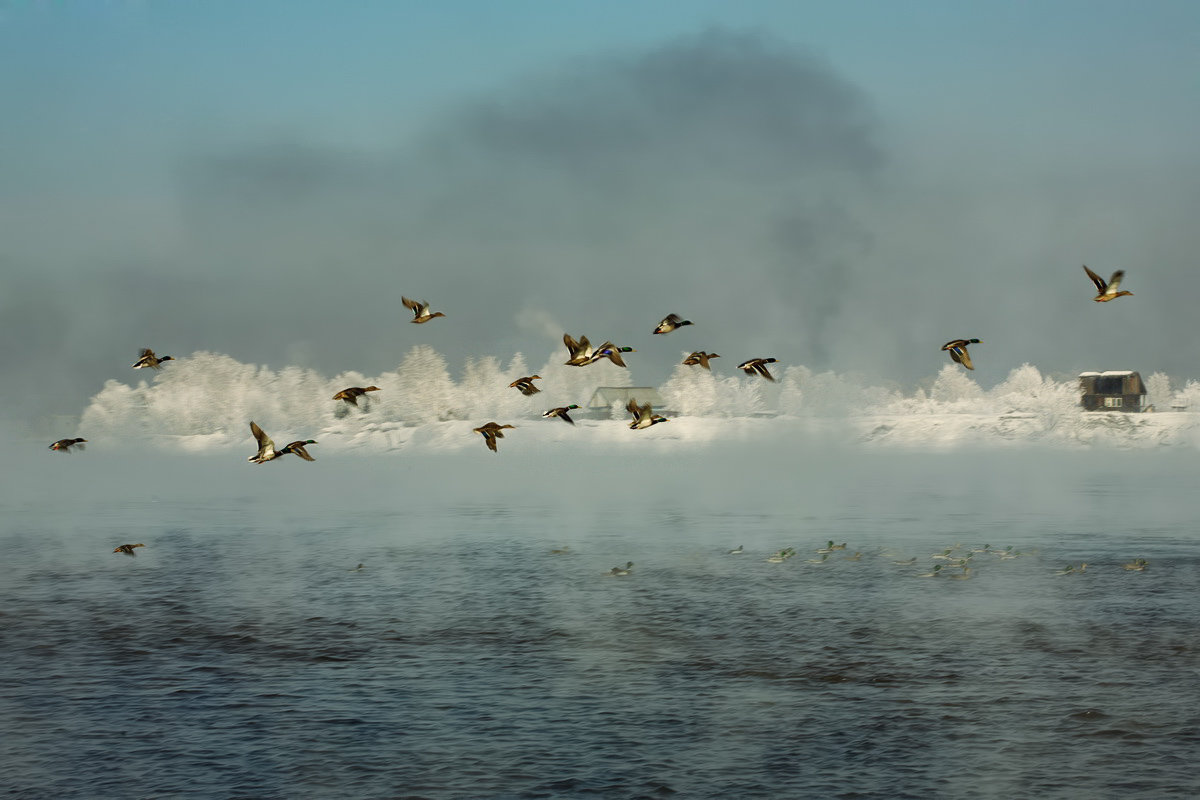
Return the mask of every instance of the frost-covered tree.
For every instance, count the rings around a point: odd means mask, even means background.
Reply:
[[[677,365],[669,379],[661,386],[659,390],[667,406],[682,416],[701,416],[724,415],[719,408],[719,393],[718,380],[707,370],[697,367]]]
[[[450,376],[445,359],[429,345],[416,345],[411,349],[393,374],[380,379],[381,396],[390,389],[389,395],[380,399],[381,410],[386,418],[400,420],[407,424],[419,424],[465,417],[455,385]]]
[[[934,383],[930,394],[932,399],[939,403],[956,406],[953,410],[984,410],[981,403],[984,393],[980,386],[963,372],[962,368],[954,364],[946,364],[941,369]]]
[[[1170,410],[1173,398],[1169,376],[1158,370],[1149,376],[1146,382],[1147,396],[1147,403],[1160,411]]]

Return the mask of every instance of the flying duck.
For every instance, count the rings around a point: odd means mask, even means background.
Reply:
[[[52,450],[70,453],[72,447],[82,451],[85,450],[84,444],[89,440],[81,438],[75,438],[71,439],[61,439],[52,443],[48,448]]]
[[[281,453],[275,450],[273,441],[254,421],[249,422],[252,433],[258,444],[258,450],[256,454],[247,458],[249,462],[261,464],[279,457]]]
[[[564,333],[563,337],[563,341],[569,352],[569,358],[565,365],[578,366],[585,366],[591,363],[594,351],[591,347],[587,336],[582,336],[578,341],[568,334]]]
[[[504,437],[503,430],[517,427],[510,424],[501,425],[493,421],[472,430],[482,435],[485,441],[486,446],[493,452],[497,452],[497,439]]]
[[[746,374],[751,375],[757,374],[772,382],[776,381],[768,370],[765,364],[776,363],[776,358],[756,358],[745,361],[737,367],[743,370]]]
[[[580,408],[577,404],[572,404],[565,407],[561,407],[553,408],[545,412],[542,416],[548,418],[558,417],[568,423],[574,425],[575,423],[567,413],[571,410]]]
[[[139,359],[131,366],[136,369],[145,368],[151,368],[155,370],[160,370],[162,362],[175,359],[171,356],[156,357],[153,351],[148,348],[144,348],[139,351]]]
[[[305,445],[318,443],[314,440],[298,440],[290,443],[276,453],[276,457],[291,453],[307,461],[316,461],[306,450]]]
[[[637,352],[631,347],[617,347],[610,342],[606,342],[593,352],[588,363],[593,363],[606,357],[614,364],[621,367],[627,367],[621,356],[622,353]]]
[[[437,317],[444,317],[445,315],[441,312],[435,312],[431,313],[429,310],[429,303],[424,301],[418,302],[402,296],[402,301],[403,305],[413,311],[415,318],[409,321],[416,324],[425,323]]]
[[[133,549],[146,546],[140,542],[135,544],[124,544],[114,548],[113,553],[121,553],[133,557],[137,556]]]
[[[358,397],[367,393],[380,390],[379,387],[373,386],[363,388],[359,387],[350,387],[341,391],[334,395],[332,399],[345,401],[347,404],[357,406]]]
[[[973,370],[974,368],[967,350],[967,345],[972,344],[983,343],[978,338],[970,339],[958,339],[950,341],[943,345],[941,349],[949,352],[953,361],[961,364],[969,370]]]
[[[663,319],[657,326],[653,332],[655,334],[665,334],[673,331],[680,327],[693,324],[691,321],[682,319],[679,315],[672,313]]]
[[[1096,302],[1107,302],[1124,295],[1131,295],[1134,293],[1125,290],[1117,291],[1124,276],[1124,270],[1116,270],[1107,283],[1084,264],[1083,269],[1096,286],[1098,294],[1092,299]]]
[[[633,415],[633,419],[628,426],[632,429],[641,429],[650,427],[655,424],[669,421],[668,419],[653,413],[651,404],[639,405],[634,399],[630,399],[626,406],[627,410]]]
[[[712,353],[708,353],[704,351],[694,351],[681,362],[684,365],[690,366],[701,365],[704,369],[712,371],[709,362],[712,358],[720,358],[719,354]]]
[[[540,375],[534,375],[520,378],[509,384],[509,388],[517,388],[525,397],[542,391],[533,384],[534,379],[541,379]]]

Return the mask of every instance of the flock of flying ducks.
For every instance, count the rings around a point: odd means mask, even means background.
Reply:
[[[562,340],[568,352],[567,366],[586,367],[605,358],[618,367],[626,367],[622,354],[636,352],[632,347],[615,345],[611,340],[593,348],[585,335],[577,339],[565,333]],[[306,461],[315,461],[305,446],[318,443],[311,439],[293,441],[281,448],[276,448],[272,439],[252,420],[249,427],[258,445],[256,453],[248,457],[248,462],[260,464],[275,460],[287,454],[293,454]],[[1107,282],[1084,264],[1083,269],[1096,287],[1095,302],[1107,302],[1133,293],[1119,288],[1125,271],[1116,270]],[[628,428],[642,430],[670,420],[653,412],[651,404],[640,404],[631,398],[625,408],[632,416]],[[961,338],[947,342],[941,349],[948,352],[952,360],[970,370],[974,368],[968,349],[968,345],[982,343],[978,338]],[[497,441],[504,437],[503,431],[517,426],[490,421],[472,430],[482,436],[488,449],[497,453]],[[771,382],[776,381],[767,366],[778,362],[774,357],[758,357],[744,361],[736,367],[749,375],[757,375]],[[423,324],[446,314],[431,311],[429,302],[413,300],[402,296],[402,304],[414,313],[412,323]],[[176,360],[171,356],[157,356],[150,348],[143,348],[132,367],[159,370],[165,361]],[[332,399],[357,407],[359,397],[381,389],[374,385],[365,387],[349,387],[335,394]],[[673,313],[663,318],[653,330],[653,334],[667,334],[694,323]],[[508,385],[527,397],[542,391],[534,382],[542,378],[538,374],[519,378]],[[67,438],[54,441],[48,449],[66,453],[83,449],[88,440],[82,438]],[[720,354],[694,350],[681,363],[711,370],[710,361]],[[572,404],[547,410],[542,417],[557,418],[574,425],[569,413],[580,406]]]

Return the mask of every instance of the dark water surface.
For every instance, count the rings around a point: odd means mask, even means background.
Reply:
[[[0,529],[5,564],[0,582],[0,784],[11,797],[512,797],[899,798],[1196,797],[1200,734],[1200,540],[1196,537],[1195,453],[1013,451],[954,455],[858,453],[830,459],[777,452],[761,460],[732,445],[681,459],[666,453],[521,462],[481,452],[420,460],[406,454],[251,466],[229,456],[188,459],[72,456],[6,472]],[[984,544],[1023,551],[1010,560],[977,553],[970,580],[924,579],[935,553],[960,543],[959,554]],[[822,564],[807,563],[828,539],[849,544]],[[146,543],[134,559],[110,551],[126,541]],[[765,559],[787,545],[799,555],[780,564]],[[1151,562],[1144,573],[1120,565],[1141,555]],[[1087,561],[1086,573],[1056,576],[1057,569]],[[636,563],[627,577],[605,574],[628,560]]]

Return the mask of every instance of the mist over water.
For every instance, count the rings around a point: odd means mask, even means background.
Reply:
[[[2,754],[7,784],[28,796],[101,797],[167,794],[285,796],[408,794],[416,796],[734,796],[1097,796],[1117,785],[1129,797],[1185,796],[1194,789],[1189,756],[1200,733],[1185,706],[1200,649],[1193,625],[1200,548],[1186,504],[1188,454],[1182,450],[965,450],[950,454],[802,448],[787,437],[771,442],[715,442],[689,451],[643,450],[635,458],[590,447],[408,454],[323,453],[316,463],[247,464],[240,454],[58,453],[6,471],[0,545],[10,555],[3,584]],[[1014,561],[978,555],[971,580],[922,579],[934,554],[956,544],[1022,551]],[[823,564],[808,563],[827,539],[848,544]],[[1145,573],[1125,572],[1120,565],[1140,555],[1151,562]],[[133,559],[110,551],[126,541],[146,544]],[[765,557],[789,545],[800,554],[779,565]],[[946,764],[982,775],[966,788]],[[1084,561],[1085,574],[1057,577],[1055,570]],[[1132,782],[1123,764],[1150,765]],[[605,573],[633,560],[628,577]]]

